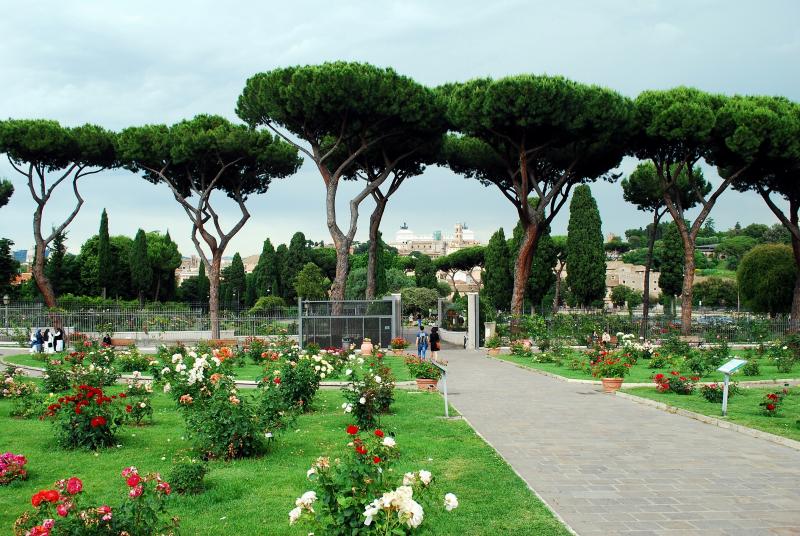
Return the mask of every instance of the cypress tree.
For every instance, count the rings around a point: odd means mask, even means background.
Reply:
[[[230,265],[227,270],[225,281],[237,306],[246,300],[246,276],[242,259],[238,251],[234,256]]]
[[[430,257],[423,254],[418,257],[414,268],[416,285],[419,288],[423,288],[438,289],[438,281],[436,277],[436,269]]]
[[[153,275],[152,269],[148,255],[146,233],[140,228],[136,234],[129,258],[129,264],[131,275],[131,281],[133,290],[137,293],[139,299],[140,305],[144,304],[145,293],[150,289]]]
[[[306,254],[307,244],[306,238],[302,232],[297,232],[292,236],[287,252],[285,272],[288,284],[286,284],[284,289],[289,299],[295,299],[297,295],[294,284],[294,281],[298,274],[305,266],[308,259]]]
[[[575,189],[571,200],[567,242],[567,285],[577,305],[589,306],[603,300],[606,292],[606,271],[604,245],[599,210],[588,185],[579,185]]]
[[[107,290],[113,283],[113,276],[111,252],[107,212],[103,209],[101,216],[98,238],[98,250],[97,254],[98,264],[98,283],[101,289],[102,297],[107,298]]]
[[[205,302],[208,300],[208,296],[210,288],[210,282],[206,274],[205,263],[201,260],[199,266],[197,288],[197,292],[200,302]]]
[[[62,284],[64,277],[64,260],[66,253],[66,249],[65,244],[66,236],[64,232],[56,234],[52,244],[52,248],[49,252],[45,269],[45,274],[50,281],[55,295],[58,296],[62,288]]]
[[[484,293],[491,301],[495,308],[505,309],[510,306],[511,296],[513,288],[513,281],[509,261],[511,257],[502,227],[492,235],[485,251],[485,258]]]
[[[542,231],[536,250],[532,259],[529,278],[526,285],[525,296],[534,308],[541,308],[545,296],[553,292],[556,278],[554,270],[557,262],[557,251],[551,238],[549,227],[545,227]],[[524,236],[524,228],[518,223],[515,227],[511,238],[507,241],[509,253],[509,273],[513,273],[520,246]]]
[[[257,298],[271,294],[280,295],[278,282],[280,269],[276,252],[269,238],[264,241],[262,251],[257,264],[253,272],[254,280],[254,291]]]
[[[379,298],[385,295],[388,291],[388,285],[386,275],[386,245],[382,238],[382,233],[378,232],[377,240],[376,259],[376,291],[375,298]]]
[[[254,273],[246,274],[246,287],[245,298],[244,303],[248,308],[253,306],[257,299],[256,285],[256,281]]]
[[[682,290],[684,274],[684,246],[677,226],[674,222],[670,222],[664,232],[662,240],[659,286],[664,296],[668,298],[670,305],[674,306],[674,297],[681,294]]]
[[[293,280],[287,275],[287,265],[288,249],[285,244],[280,244],[276,249],[276,266],[278,267],[277,292],[273,290],[273,294],[282,297],[288,302],[291,300],[294,290]]]

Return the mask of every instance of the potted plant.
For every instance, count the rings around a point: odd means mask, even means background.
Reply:
[[[374,348],[370,338],[365,337],[362,341],[361,348],[361,354],[366,356],[372,353],[373,349]]]
[[[402,355],[409,344],[403,337],[396,337],[391,340],[390,345],[394,355]]]
[[[502,343],[501,339],[499,335],[494,335],[486,339],[485,344],[488,350],[488,354],[492,356],[500,355],[500,348]]]
[[[412,356],[405,361],[410,373],[416,380],[417,386],[419,390],[430,391],[435,391],[437,388],[437,384],[442,372],[439,368],[428,361],[423,360],[417,357]]]
[[[624,380],[624,376],[628,374],[631,365],[628,363],[608,352],[602,351],[597,358],[591,362],[592,376],[601,378],[604,392],[614,392],[619,390]]]

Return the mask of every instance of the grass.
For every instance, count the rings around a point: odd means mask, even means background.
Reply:
[[[571,370],[567,365],[570,358],[565,359],[562,365],[551,363],[541,363],[535,362],[530,358],[517,356],[509,354],[500,354],[498,358],[530,368],[549,372],[566,378],[596,380],[590,374],[580,370]],[[749,381],[764,380],[787,379],[800,377],[800,365],[796,364],[791,372],[778,372],[776,365],[762,358],[760,362],[760,374],[753,376],[745,376],[738,372],[731,376],[737,381]],[[632,367],[625,381],[629,383],[652,383],[652,377],[659,372],[667,374],[672,370],[679,370],[675,367],[667,367],[654,369],[649,367],[649,360],[640,360],[637,364]],[[714,371],[701,376],[701,381],[722,381],[724,374]],[[755,356],[752,350],[730,352],[732,356],[741,357],[745,359],[751,359]],[[580,357],[583,353],[579,351],[573,351],[573,356]],[[683,370],[684,374],[688,376],[695,374],[687,370]]]
[[[384,362],[389,366],[395,376],[396,381],[404,381],[413,380],[404,362],[404,357],[387,354],[384,358]],[[47,354],[17,354],[19,355],[4,356],[2,359],[7,362],[20,365],[37,367],[41,368],[45,365],[44,359]],[[233,370],[235,375],[238,379],[247,380],[256,380],[263,376],[264,366],[253,364],[248,362],[242,366],[234,365]],[[327,380],[333,381],[344,380],[345,378],[343,373],[339,373],[328,377]],[[130,374],[130,372],[122,372],[122,374]]]
[[[470,535],[515,534],[564,535],[569,534],[502,459],[462,420],[441,420],[442,398],[438,394],[397,391],[393,415],[384,417],[382,429],[395,433],[402,456],[397,473],[424,468],[432,471],[438,480],[436,494],[452,492],[458,496],[461,506],[449,514],[442,508],[425,510],[424,533]],[[271,451],[261,458],[224,462],[212,462],[205,493],[195,496],[173,496],[171,512],[181,517],[181,534],[242,534],[307,535],[309,526],[288,526],[288,513],[297,497],[309,488],[304,473],[318,456],[341,454],[347,441],[344,430],[349,421],[339,408],[343,399],[337,390],[320,391],[314,404],[315,412],[301,416],[290,430],[279,436]],[[5,486],[0,495],[0,532],[9,533],[15,518],[30,507],[30,495],[53,484],[55,480],[74,475],[84,480],[84,490],[97,500],[117,504],[125,486],[119,470],[133,464],[143,472],[158,471],[168,476],[171,459],[191,446],[184,434],[183,422],[172,400],[161,394],[154,396],[154,424],[144,427],[123,427],[119,435],[120,448],[103,450],[97,454],[84,451],[64,451],[57,448],[48,422],[9,418],[10,401],[0,400],[0,451],[18,452],[28,457],[29,480]]]
[[[701,269],[697,271],[698,276],[711,277],[719,277],[723,278],[736,279],[736,271],[723,268],[710,268],[706,269]]]
[[[721,404],[706,401],[698,392],[688,395],[680,395],[673,393],[660,393],[653,388],[644,387],[625,389],[626,393],[658,401],[676,407],[729,421],[745,426],[800,441],[800,388],[796,387],[790,389],[790,394],[785,397],[778,415],[770,417],[763,414],[759,405],[766,393],[777,391],[777,386],[769,389],[759,388],[744,388],[737,394],[729,398],[727,417],[721,417]]]

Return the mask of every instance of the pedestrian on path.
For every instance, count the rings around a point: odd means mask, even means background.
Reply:
[[[432,361],[439,362],[438,353],[440,350],[440,341],[441,339],[439,333],[438,334],[439,328],[435,326],[431,328],[431,333],[429,338],[430,342],[431,357]]]
[[[424,360],[426,358],[426,354],[428,347],[428,337],[423,327],[420,327],[420,330],[416,337],[417,353],[418,357]]]
[[[420,313],[418,313],[416,318],[418,327],[420,331],[423,331],[423,322],[422,317]]]

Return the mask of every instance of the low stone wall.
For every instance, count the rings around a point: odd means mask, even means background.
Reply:
[[[464,339],[467,333],[466,331],[451,331],[440,329],[439,332],[441,339],[445,342],[463,347],[464,343]]]

